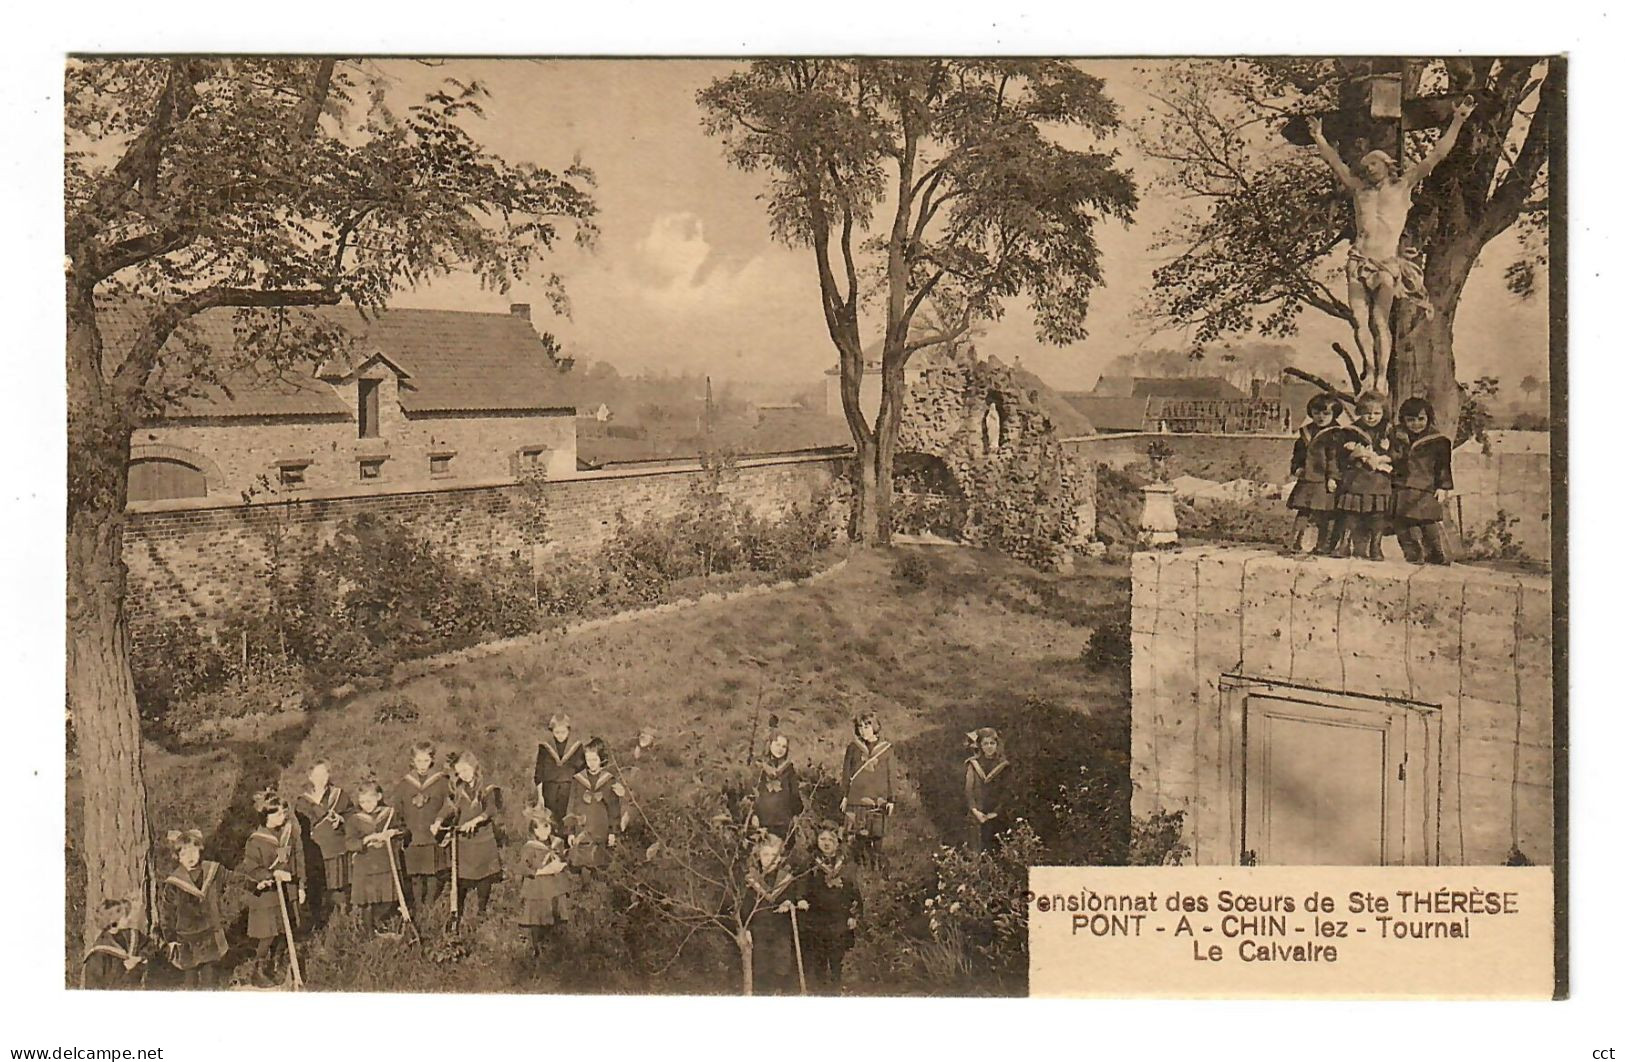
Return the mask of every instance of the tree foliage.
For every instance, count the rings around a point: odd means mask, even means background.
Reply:
[[[1069,63],[1049,60],[797,60],[758,60],[742,71],[718,79],[699,94],[706,132],[723,140],[729,160],[742,170],[766,174],[768,217],[779,241],[813,251],[826,327],[840,355],[843,407],[862,462],[873,467],[876,533],[886,536],[892,459],[903,396],[903,367],[918,349],[962,337],[976,322],[1000,317],[1009,299],[1023,295],[1031,306],[1040,340],[1063,344],[1083,339],[1090,296],[1103,280],[1094,231],[1102,217],[1128,221],[1137,202],[1133,182],[1112,153],[1074,146],[1111,133],[1120,118],[1101,81]],[[883,322],[882,400],[877,424],[868,424],[860,411],[862,309],[877,306]],[[920,311],[933,303],[937,315],[929,325]],[[870,517],[866,491],[858,505]]]
[[[1271,337],[1294,334],[1306,310],[1353,324],[1335,247],[1352,236],[1352,206],[1314,153],[1283,140],[1282,129],[1293,116],[1344,108],[1339,149],[1347,157],[1384,144],[1369,141],[1378,131],[1349,117],[1348,101],[1361,99],[1359,62],[1327,59],[1187,60],[1166,65],[1154,80],[1152,112],[1138,125],[1143,150],[1160,164],[1159,187],[1189,204],[1157,240],[1170,259],[1156,269],[1146,311],[1155,323],[1192,329],[1199,343],[1255,331]],[[1552,63],[1538,58],[1461,58],[1407,62],[1404,86],[1409,97],[1472,97],[1478,105],[1453,151],[1417,188],[1406,240],[1422,253],[1427,286],[1438,312],[1432,320],[1410,305],[1397,310],[1394,378],[1386,382],[1397,392],[1428,393],[1446,421],[1454,415],[1453,356],[1449,341],[1455,309],[1469,273],[1486,243],[1516,225],[1522,253],[1505,278],[1514,294],[1528,295],[1545,263],[1544,230],[1551,126],[1562,105],[1562,89],[1554,89]],[[1438,137],[1438,129],[1418,129],[1405,137],[1406,164],[1418,162]]]
[[[121,537],[131,430],[181,397],[250,373],[282,373],[340,351],[345,337],[298,308],[348,303],[376,312],[402,287],[465,268],[499,291],[528,273],[566,235],[589,242],[594,234],[590,173],[575,163],[560,172],[502,159],[482,147],[469,128],[481,116],[482,86],[451,81],[404,108],[388,71],[371,63],[322,58],[193,57],[74,60],[65,74],[65,214],[68,416],[68,695],[81,760],[97,784],[84,787],[87,912],[107,897],[151,893],[138,715],[128,657]],[[198,313],[236,307],[237,364],[222,364],[191,327]],[[548,288],[562,306],[563,288],[554,276]]]

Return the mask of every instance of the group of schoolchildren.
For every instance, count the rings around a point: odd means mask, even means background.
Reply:
[[[1308,422],[1300,430],[1292,455],[1291,474],[1297,481],[1286,503],[1297,513],[1287,549],[1304,553],[1309,532],[1315,531],[1314,554],[1383,560],[1382,538],[1395,534],[1405,559],[1414,563],[1449,564],[1443,531],[1443,495],[1454,488],[1451,465],[1452,443],[1435,429],[1435,415],[1429,401],[1415,396],[1399,404],[1397,426],[1390,421],[1387,399],[1369,390],[1355,399],[1352,423],[1339,423],[1344,408],[1341,400],[1323,392],[1308,401]]]
[[[156,950],[135,926],[138,898],[106,901],[101,910],[103,931],[83,957],[81,983],[88,988],[144,986],[150,961],[159,957],[180,972],[183,988],[216,988],[229,949],[223,898],[228,878],[247,887],[247,935],[254,945],[254,983],[268,987],[297,972],[290,950],[302,916],[319,921],[353,910],[367,930],[382,934],[417,932],[414,920],[454,889],[453,924],[463,924],[489,909],[492,887],[506,875],[495,815],[501,811],[501,790],[486,781],[478,758],[467,750],[449,758],[449,770],[438,769],[434,744],[420,740],[411,749],[411,768],[388,789],[370,777],[350,792],[333,783],[325,759],[310,765],[307,787],[290,803],[270,788],[256,795],[254,826],[235,871],[205,858],[202,831],[182,828],[166,836],[172,862],[158,882]],[[805,809],[788,737],[771,721],[765,752],[758,763],[750,823],[757,837],[747,879],[758,903],[750,924],[755,943],[755,981],[762,992],[839,991],[842,963],[854,940],[862,900],[845,851],[856,865],[880,867],[888,820],[895,808],[892,751],[873,712],[858,714],[842,770],[841,822],[819,823],[812,852],[794,856],[794,824]],[[525,808],[526,840],[507,857],[520,874],[521,916],[533,955],[539,955],[550,929],[568,920],[577,882],[606,866],[632,824],[627,785],[654,748],[654,734],[645,729],[620,765],[612,767],[604,739],[577,740],[567,715],[557,714],[537,749],[534,798]],[[985,728],[970,735],[974,751],[964,767],[969,843],[980,851],[999,831],[1006,768],[995,730]],[[307,865],[307,848],[320,858],[320,870]]]

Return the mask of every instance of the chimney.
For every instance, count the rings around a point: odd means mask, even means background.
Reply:
[[[523,319],[527,321],[531,321],[531,307],[529,303],[512,303],[510,306],[510,314]]]

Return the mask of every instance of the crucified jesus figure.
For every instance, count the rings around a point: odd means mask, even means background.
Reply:
[[[1471,98],[1456,104],[1451,121],[1426,158],[1412,168],[1403,171],[1392,157],[1382,150],[1369,151],[1358,163],[1359,174],[1352,172],[1324,136],[1320,118],[1311,116],[1306,123],[1318,152],[1354,201],[1356,229],[1346,267],[1349,306],[1354,316],[1355,336],[1370,387],[1383,390],[1392,343],[1391,314],[1396,296],[1416,302],[1430,315],[1432,310],[1423,281],[1423,273],[1414,251],[1401,251],[1401,242],[1415,188],[1451,152],[1462,126],[1474,107]]]

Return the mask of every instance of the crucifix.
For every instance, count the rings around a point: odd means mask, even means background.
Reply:
[[[1357,388],[1385,389],[1392,350],[1392,312],[1396,299],[1408,300],[1431,314],[1418,251],[1401,246],[1415,188],[1450,152],[1475,102],[1465,94],[1407,98],[1405,91],[1405,60],[1397,59],[1345,62],[1352,76],[1343,84],[1339,110],[1322,114],[1298,115],[1288,121],[1281,132],[1290,143],[1314,146],[1355,204],[1355,220],[1345,272],[1360,362]],[[1412,167],[1405,164],[1406,131],[1441,127],[1445,129],[1426,157]]]

